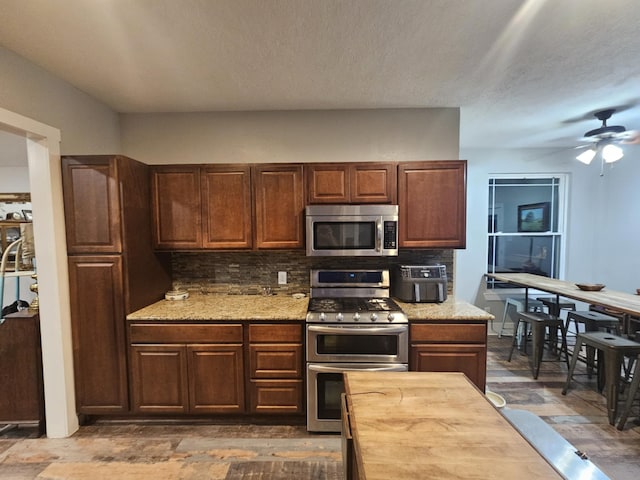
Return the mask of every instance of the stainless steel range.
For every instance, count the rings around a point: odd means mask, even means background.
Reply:
[[[306,322],[307,400],[307,427],[308,431],[341,432],[340,411],[340,396],[344,389],[342,372],[350,370],[386,371],[408,371],[408,318],[389,296],[389,270],[312,270],[310,299]]]

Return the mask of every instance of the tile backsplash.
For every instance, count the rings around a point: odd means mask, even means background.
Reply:
[[[310,270],[319,268],[342,269],[393,268],[397,265],[422,265],[443,264],[447,267],[448,291],[452,292],[453,278],[453,250],[401,250],[398,257],[307,257],[304,252],[299,250],[234,252],[173,252],[172,257],[173,279],[174,287],[184,288],[192,292],[224,294],[260,294],[263,286],[269,286],[274,293],[285,294],[300,292],[309,293]],[[278,285],[278,271],[287,272],[287,285]]]

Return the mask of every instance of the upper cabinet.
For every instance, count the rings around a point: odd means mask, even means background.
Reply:
[[[154,246],[158,249],[183,250],[208,249],[303,248],[304,183],[302,166],[289,164],[259,165],[207,164],[209,165],[155,166],[152,170],[152,191],[154,223]]]
[[[62,162],[67,248],[69,254],[118,253],[122,253],[122,230],[120,218],[121,213],[120,196],[118,180],[117,163],[106,156],[85,156],[77,158],[63,157]]]
[[[202,247],[202,233],[201,228],[202,222],[201,211],[200,168],[196,166],[159,166],[152,169],[151,193],[154,222],[153,239],[155,248],[185,249]]]
[[[465,248],[466,244],[466,160],[450,161],[407,162],[399,164],[398,172],[399,235],[399,248]]]
[[[202,220],[203,234],[203,247],[215,249],[246,249],[252,247],[252,209],[250,165],[210,165],[201,169]]]
[[[335,204],[348,203],[360,204],[367,203],[392,204],[396,202],[396,165],[392,163],[328,163],[324,164],[306,164],[306,179],[309,204]]]
[[[300,164],[259,164],[253,167],[254,179],[255,223],[256,247],[260,249],[293,249],[304,248],[304,232],[303,227],[305,199],[304,193],[303,168]]]

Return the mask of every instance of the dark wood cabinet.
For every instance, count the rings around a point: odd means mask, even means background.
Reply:
[[[414,371],[435,372],[463,372],[480,389],[484,392],[486,383],[487,330],[486,323],[432,321],[421,323],[412,323],[410,327],[410,341],[411,345],[410,360],[410,370]]]
[[[126,366],[126,350],[122,258],[118,255],[102,255],[88,256],[69,256],[69,280],[71,296],[71,311],[77,408],[79,413],[88,414],[123,413],[128,410],[128,396]]]
[[[256,249],[299,249],[304,247],[304,235],[303,226],[305,201],[302,165],[292,164],[262,164],[253,166],[254,182],[253,188],[255,211],[255,221]]]
[[[103,156],[75,157],[63,157],[63,190],[67,244],[68,254],[115,253],[122,253],[122,236],[120,219],[121,211],[120,195],[116,162],[107,161]]]
[[[178,414],[204,414],[241,413],[245,411],[243,344],[243,328],[241,324],[217,324],[135,323],[130,326],[131,384],[133,411],[139,413]]]
[[[397,165],[393,163],[376,163],[341,163],[311,164],[305,165],[308,200],[308,204],[335,204],[350,203],[359,204],[368,203],[391,204],[396,203],[396,173]]]
[[[154,246],[159,249],[186,249],[202,247],[202,206],[200,178],[200,168],[196,166],[157,166],[152,168],[151,177],[151,186],[154,224],[153,235]]]
[[[247,249],[252,247],[252,203],[250,165],[210,165],[201,169],[202,213],[203,239],[202,247],[214,249]]]
[[[40,324],[38,313],[29,309],[8,315],[0,321],[0,424],[17,424],[29,422],[37,422],[39,426],[39,432],[44,434],[44,402]]]
[[[400,248],[465,248],[466,244],[466,161],[450,161],[408,162],[398,164],[399,241]]]
[[[249,372],[247,385],[249,394],[250,412],[260,414],[300,414],[304,412],[303,350],[302,345],[302,324],[249,324],[249,341],[248,356]]]
[[[168,254],[155,255],[151,247],[151,221],[149,171],[148,166],[124,156],[101,155],[62,157],[63,194],[68,247],[71,327],[72,331],[77,412],[83,414],[122,414],[129,411],[127,367],[127,351],[125,315],[161,299],[171,285],[170,264]]]

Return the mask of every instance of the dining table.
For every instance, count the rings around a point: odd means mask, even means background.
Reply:
[[[563,297],[587,303],[591,305],[602,307],[611,311],[621,313],[625,318],[622,330],[626,334],[630,333],[629,317],[640,317],[640,295],[624,292],[611,290],[605,287],[597,291],[582,290],[578,287],[578,283],[529,273],[488,273],[486,277],[517,286],[525,288],[525,312],[527,308],[528,289],[533,289],[552,294],[556,296],[556,302],[560,302],[558,298]]]

